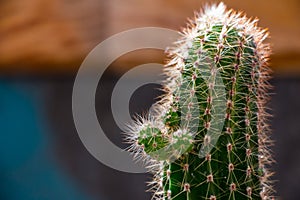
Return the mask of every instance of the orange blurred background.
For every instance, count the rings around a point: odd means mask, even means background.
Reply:
[[[114,34],[132,28],[150,26],[157,26],[179,30],[184,27],[188,17],[193,17],[193,12],[199,10],[204,5],[215,1],[191,0],[184,1],[178,0],[163,0],[145,1],[129,0],[125,1],[119,0],[106,1],[102,0],[71,1],[47,0],[28,0],[22,1],[14,0],[1,2],[0,11],[1,15],[0,22],[0,69],[5,73],[17,73],[21,71],[39,73],[73,72],[77,70],[82,60],[92,48],[105,39]],[[250,17],[259,17],[261,26],[269,28],[271,35],[270,41],[273,46],[272,67],[276,73],[299,73],[300,57],[300,42],[299,38],[300,32],[300,16],[299,12],[300,4],[299,0],[282,0],[270,1],[250,0],[242,1],[226,0],[228,7],[243,11]],[[139,59],[144,60],[143,56],[136,56],[125,59],[121,64],[126,66],[127,62],[140,62]]]

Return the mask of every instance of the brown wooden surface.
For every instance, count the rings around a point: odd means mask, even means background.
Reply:
[[[88,0],[66,1],[54,0],[11,0],[0,2],[0,70],[13,72],[18,71],[48,72],[55,71],[75,71],[87,53],[100,42],[111,35],[131,28],[149,26],[159,26],[178,30],[185,25],[187,17],[192,17],[194,10],[198,10],[208,1],[194,0],[154,0],[150,1],[144,0],[112,0],[106,1]],[[275,72],[300,72],[300,0],[264,0],[247,0],[241,1],[229,0],[224,2],[231,8],[245,11],[246,15],[260,18],[260,26],[269,27],[271,34],[270,41],[273,45],[272,66]],[[139,56],[130,55],[118,62],[119,66],[125,67],[134,63],[141,63],[145,58],[144,53]]]

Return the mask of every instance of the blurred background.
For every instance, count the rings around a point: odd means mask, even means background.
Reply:
[[[90,155],[81,142],[76,131],[72,116],[72,88],[76,73],[86,55],[100,42],[116,33],[136,27],[156,26],[178,30],[185,25],[187,17],[193,17],[193,12],[199,10],[204,4],[219,1],[188,0],[184,1],[176,0],[109,0],[1,0],[0,5],[0,140],[0,200],[70,199],[75,200],[133,200],[150,199],[151,194],[144,192],[147,188],[145,182],[150,180],[151,176],[147,174],[131,174],[120,172],[105,166]],[[272,139],[276,142],[273,151],[277,163],[272,166],[276,174],[274,178],[278,199],[289,200],[300,200],[300,125],[300,0],[246,0],[240,1],[228,0],[224,1],[229,8],[246,11],[247,16],[259,17],[261,26],[268,27],[271,33],[270,41],[273,46],[273,54],[271,58],[271,67],[275,73],[271,82],[274,87],[269,105],[274,115],[271,121],[273,132]],[[101,79],[102,90],[97,89],[96,106],[99,122],[107,135],[114,143],[123,148],[121,131],[113,119],[110,107],[110,100],[113,89],[118,80],[124,73],[140,64],[152,62],[164,63],[163,51],[147,49],[132,52],[118,58],[106,71]],[[131,113],[146,111],[160,94],[158,89],[159,85],[149,84],[138,89],[133,95],[129,106]],[[140,77],[148,75],[140,73]]]

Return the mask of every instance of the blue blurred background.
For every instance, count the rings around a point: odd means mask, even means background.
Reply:
[[[0,168],[1,188],[0,199],[79,199],[90,199],[90,195],[85,191],[80,189],[80,185],[75,182],[72,177],[67,174],[58,162],[53,151],[56,145],[46,118],[45,101],[45,92],[41,86],[31,82],[23,81],[0,80],[0,90],[1,98],[0,102],[1,110],[0,114],[1,128],[0,153],[1,163]]]
[[[34,200],[38,199],[87,200],[133,200],[150,199],[152,194],[144,192],[147,188],[145,181],[152,179],[150,174],[130,174],[114,170],[102,164],[90,155],[81,142],[76,131],[72,116],[72,89],[77,70],[84,58],[93,47],[113,34],[135,27],[156,26],[179,30],[185,23],[187,17],[192,17],[194,11],[209,2],[219,2],[214,1],[186,0],[146,1],[130,0],[126,1],[116,0],[107,1],[101,0],[72,1],[44,0],[13,0],[0,2],[0,134],[0,200]],[[273,95],[269,105],[274,116],[271,121],[273,132],[272,139],[276,142],[273,151],[277,163],[272,166],[275,173],[274,178],[278,199],[296,200],[300,199],[300,156],[300,125],[300,39],[300,5],[298,0],[291,0],[260,1],[256,0],[234,1],[229,0],[224,2],[230,7],[244,11],[250,16],[260,17],[261,21],[260,26],[269,27],[272,36],[269,40],[273,45],[274,53],[271,58],[271,66],[274,71],[274,78],[270,81],[275,88],[270,91]],[[101,80],[102,90],[98,88],[96,96],[96,108],[100,124],[109,138],[117,145],[123,148],[127,145],[122,142],[121,131],[114,121],[110,107],[111,92],[119,78],[130,69],[140,64],[152,62],[164,63],[164,55],[162,51],[152,50],[140,50],[121,57],[108,68]],[[130,109],[131,113],[146,111],[161,93],[154,84],[139,88],[131,98]],[[140,74],[141,78],[148,74]]]

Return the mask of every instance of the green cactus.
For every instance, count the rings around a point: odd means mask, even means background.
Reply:
[[[138,118],[130,128],[128,139],[132,144],[131,151],[145,162],[149,170],[154,173],[154,179],[150,188],[154,191],[154,199],[190,200],[249,199],[270,199],[273,191],[269,179],[271,172],[266,168],[272,161],[268,148],[270,144],[265,103],[268,99],[268,89],[269,69],[267,65],[269,53],[269,45],[262,43],[268,34],[266,30],[256,27],[257,21],[248,19],[240,13],[231,10],[227,11],[223,3],[206,8],[202,14],[196,14],[195,19],[191,20],[187,28],[183,32],[183,37],[176,43],[176,47],[169,50],[170,57],[165,70],[167,77],[165,88],[166,93],[160,102],[156,103],[148,116]]]

